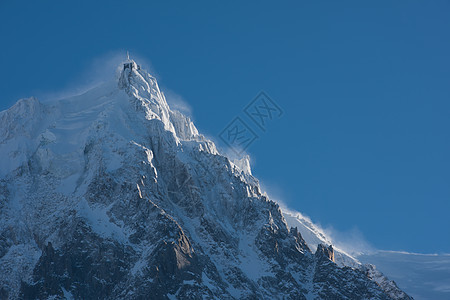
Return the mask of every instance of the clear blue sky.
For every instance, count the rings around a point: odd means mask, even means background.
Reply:
[[[156,3],[129,1],[84,2],[71,5],[66,1],[21,1],[1,0],[0,5],[0,66],[0,110],[6,109],[21,97],[37,96],[43,98],[50,92],[59,92],[94,79],[85,74],[92,72],[95,61],[127,49],[150,62],[161,84],[182,96],[192,106],[195,122],[202,132],[216,138],[222,129],[236,116],[246,117],[242,110],[260,90],[266,91],[285,112],[281,118],[270,123],[265,133],[258,131],[260,138],[249,147],[254,173],[275,197],[310,216],[325,227],[332,225],[337,231],[348,232],[357,228],[374,247],[384,249],[423,252],[450,252],[450,1],[322,1],[221,3],[217,1]]]

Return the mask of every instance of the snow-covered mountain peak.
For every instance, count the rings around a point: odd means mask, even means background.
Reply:
[[[361,265],[329,245],[318,229],[298,216],[284,216],[278,204],[261,192],[258,181],[251,174],[249,156],[233,160],[217,151],[213,142],[200,135],[189,118],[170,108],[154,77],[144,70],[132,59],[123,63],[118,81],[107,82],[79,95],[51,102],[40,102],[35,98],[24,99],[8,110],[0,113],[0,189],[0,298],[61,298],[138,299],[151,297],[157,299],[279,299],[410,299],[406,294],[391,295],[391,291],[367,275]],[[315,257],[305,239],[324,245]],[[286,224],[293,223],[298,229],[290,230]]]
[[[149,120],[154,119],[159,119],[163,122],[167,129],[173,131],[173,127],[170,122],[170,118],[169,113],[170,109],[163,94],[160,90],[155,77],[154,77],[144,70],[133,60],[126,60],[123,64],[123,68],[121,72],[118,84],[119,88],[125,90],[129,96],[135,99],[136,108],[141,107],[145,110],[145,118]]]
[[[119,89],[123,90],[131,97],[131,103],[137,111],[143,111],[147,120],[157,119],[163,122],[165,129],[174,133],[178,139],[185,140],[189,140],[199,138],[199,134],[196,128],[189,118],[177,111],[172,111],[167,102],[164,94],[160,89],[156,78],[142,68],[135,61],[128,58],[121,66],[122,69],[119,77],[118,84]]]
[[[195,141],[200,142],[200,148],[209,153],[217,153],[214,144],[199,134],[193,123],[188,117],[177,111],[171,110],[165,98],[158,85],[156,78],[143,69],[134,60],[127,60],[121,64],[121,72],[119,78],[99,85],[79,95],[56,100],[41,102],[33,97],[20,100],[8,110],[0,112],[0,156],[6,158],[0,161],[0,175],[5,175],[26,164],[32,155],[39,155],[42,164],[61,174],[62,170],[56,171],[55,166],[59,169],[69,167],[56,164],[56,158],[69,155],[74,157],[74,161],[83,157],[83,144],[108,136],[126,143],[134,141],[140,144],[146,135],[150,134],[165,137],[164,142],[181,146],[182,141]],[[63,174],[69,174],[78,171],[79,166]]]

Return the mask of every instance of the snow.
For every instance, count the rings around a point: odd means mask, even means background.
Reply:
[[[31,282],[31,274],[35,264],[38,262],[41,252],[37,245],[28,243],[26,244],[19,244],[11,246],[8,251],[0,260],[0,286],[4,287],[9,286],[14,291],[18,292],[22,281]],[[16,298],[19,295],[15,294]]]
[[[62,289],[64,296],[66,300],[73,300],[74,298],[72,294],[63,287],[62,288]]]
[[[79,204],[78,211],[79,215],[85,219],[90,225],[94,232],[103,237],[112,239],[124,244],[128,244],[128,236],[121,227],[112,222],[107,214],[109,207],[102,207],[99,205],[92,207],[89,204],[83,197]]]
[[[71,195],[75,190],[77,185],[77,182],[80,177],[80,174],[76,173],[74,174],[69,176],[65,178],[61,179],[59,186],[56,189],[58,192],[63,194],[67,196]]]
[[[47,129],[45,132],[40,135],[41,144],[44,143],[44,144],[48,144],[56,141],[57,138],[56,137],[52,132]]]
[[[177,299],[176,295],[172,294],[167,294],[167,297],[171,300],[177,300]]]
[[[282,208],[283,215],[289,227],[296,227],[311,250],[315,252],[318,244],[332,245],[335,253],[335,261],[338,265],[342,266],[359,267],[360,263],[355,257],[349,254],[337,246],[333,240],[317,225],[313,223],[310,219],[299,212],[293,211],[286,208]]]
[[[450,299],[450,254],[423,254],[393,251],[375,251],[375,252],[363,254],[357,257],[361,262],[374,264],[377,268],[391,279],[395,281],[400,288],[404,290],[417,300],[426,299]]]
[[[362,263],[375,265],[377,269],[390,279],[395,281],[399,287],[415,299],[450,299],[450,254],[423,254],[394,251],[385,251],[381,250],[369,251],[364,251],[352,256],[348,254],[334,245],[334,241],[317,225],[312,222],[309,218],[300,213],[284,208],[283,213],[286,221],[289,227],[297,227],[302,236],[313,251],[317,248],[317,244],[322,243],[328,245],[333,245],[335,252],[335,257],[336,263],[345,266],[358,267]]]
[[[332,245],[331,239],[327,237],[323,230],[318,226],[313,223],[310,219],[299,212],[292,211],[284,208],[283,213],[285,219],[289,227],[297,227],[301,234],[304,240],[305,240],[312,251],[316,251],[317,245],[323,243],[321,244]]]
[[[246,155],[240,159],[235,159],[231,162],[235,166],[245,174],[248,175],[252,175],[251,171],[250,162],[250,157],[247,155]]]
[[[275,276],[270,270],[270,265],[262,263],[262,259],[258,256],[258,252],[254,248],[253,243],[255,239],[255,236],[241,235],[239,243],[239,249],[241,257],[240,266],[243,272],[251,279],[256,282],[260,278],[264,276]]]
[[[205,272],[202,272],[202,283],[211,290],[214,290],[214,281],[213,281],[207,276]]]
[[[25,138],[19,138],[6,141],[1,145],[0,156],[5,159],[0,159],[0,176],[3,177],[12,171],[15,170],[26,162],[28,155],[28,145],[29,141]]]
[[[0,112],[0,156],[4,158],[0,160],[0,179],[11,177],[22,167],[26,168],[31,160],[37,168],[52,176],[48,189],[54,189],[56,195],[49,195],[44,201],[37,203],[26,196],[27,190],[21,190],[22,182],[15,182],[13,188],[15,195],[10,200],[8,209],[14,217],[7,221],[3,220],[2,226],[16,226],[19,219],[37,219],[24,224],[23,228],[35,225],[34,229],[45,237],[43,243],[54,239],[54,220],[66,218],[66,210],[75,209],[77,217],[82,218],[98,236],[128,245],[130,233],[126,225],[115,220],[111,210],[116,203],[89,203],[83,196],[95,176],[94,172],[103,168],[108,174],[121,174],[134,167],[142,176],[137,180],[127,178],[139,197],[152,203],[146,194],[149,190],[144,183],[146,176],[156,183],[163,180],[157,169],[159,162],[154,160],[163,145],[168,153],[165,157],[175,157],[186,165],[188,177],[179,183],[183,186],[194,178],[207,188],[201,203],[205,208],[204,220],[213,220],[218,232],[230,237],[230,246],[221,248],[209,233],[197,231],[201,226],[200,219],[186,216],[180,203],[167,203],[167,213],[173,222],[182,224],[193,244],[215,260],[219,274],[224,274],[232,267],[236,267],[255,284],[264,276],[275,277],[271,270],[272,262],[264,260],[255,246],[256,236],[263,223],[248,231],[242,231],[243,225],[233,223],[234,218],[240,214],[245,215],[247,206],[267,205],[268,200],[255,201],[261,197],[258,180],[252,176],[249,156],[233,159],[219,154],[213,142],[200,135],[191,120],[179,112],[171,110],[154,77],[137,67],[135,62],[131,61],[134,67],[121,73],[118,87],[116,81],[104,83],[80,95],[43,104],[33,98],[23,99],[7,111]],[[336,262],[340,265],[359,267],[360,261],[378,264],[380,270],[398,281],[400,285],[420,296],[427,288],[441,296],[450,293],[449,273],[450,259],[446,256],[433,257],[381,252],[355,258],[334,245]],[[28,243],[14,244],[0,260],[0,283],[11,282],[17,288],[21,280],[27,280],[41,253],[36,244],[25,239]],[[283,209],[284,217],[289,227],[297,227],[310,248],[315,251],[319,243],[329,245],[335,243],[322,229],[301,213]],[[153,245],[131,245],[141,256],[131,269],[131,276],[139,276],[147,264]],[[228,292],[236,298],[242,297],[242,290],[224,276]],[[202,283],[212,291],[217,289],[215,282],[202,272]],[[307,299],[314,298],[312,277],[305,287],[309,292]],[[89,151],[100,153],[101,161],[89,161]],[[218,177],[214,169],[225,165],[228,171]],[[65,299],[73,299],[72,294],[63,288]],[[419,280],[424,286],[416,292],[414,285]],[[411,282],[405,270],[417,275]],[[195,280],[187,280],[184,284],[195,285]],[[149,136],[159,138],[152,140],[152,147],[149,146]],[[269,226],[277,226],[271,216]],[[176,299],[176,295],[168,294],[169,298]],[[136,168],[136,160],[143,169]],[[38,210],[38,216],[32,214]]]

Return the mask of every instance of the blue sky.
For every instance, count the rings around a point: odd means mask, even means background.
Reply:
[[[273,197],[306,214],[325,227],[332,227],[345,238],[359,232],[376,248],[420,252],[450,252],[450,17],[450,2],[443,1],[324,1],[220,3],[214,1],[189,3],[181,2],[154,3],[133,1],[82,2],[72,5],[62,1],[18,1],[2,0],[0,4],[1,63],[0,84],[0,110],[6,109],[21,97],[37,96],[41,100],[91,85],[112,75],[112,68],[102,67],[127,49],[136,56],[144,58],[143,64],[154,72],[163,88],[182,96],[192,109],[192,116],[200,130],[215,139],[228,123],[237,116],[251,124],[242,109],[263,89],[283,110],[282,118],[270,121],[265,132],[255,128],[259,138],[247,149],[252,158],[253,172]]]

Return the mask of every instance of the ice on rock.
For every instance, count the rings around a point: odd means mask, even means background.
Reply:
[[[130,96],[134,98],[136,109],[144,109],[146,120],[157,119],[162,121],[165,129],[176,134],[174,126],[170,121],[170,110],[165,98],[161,92],[155,78],[148,73],[141,69],[139,65],[134,60],[127,60],[124,64],[119,80],[118,88],[125,90]]]
[[[42,104],[34,98],[21,100],[8,110],[0,112],[0,247],[0,298],[58,298],[136,299],[152,297],[156,299],[179,298],[231,299],[236,298],[269,299],[344,298],[348,294],[360,299],[409,299],[389,284],[393,297],[376,283],[383,279],[379,273],[373,281],[357,263],[349,269],[342,268],[331,261],[318,260],[306,244],[327,241],[316,228],[301,218],[284,216],[278,205],[261,192],[258,180],[251,173],[249,156],[233,159],[219,152],[213,142],[201,135],[188,117],[170,108],[154,77],[144,70],[134,60],[128,59],[122,64],[119,79],[104,83],[80,95]],[[337,264],[347,265],[340,256],[339,248],[334,249]],[[294,224],[300,230],[289,230],[287,224]]]
[[[19,136],[32,137],[34,132],[36,129],[35,125],[42,119],[42,106],[36,98],[33,97],[19,100],[14,106],[7,110],[0,113],[0,142],[2,143],[11,138]]]
[[[235,159],[233,160],[233,164],[238,167],[241,171],[248,175],[252,175],[251,171],[250,162],[250,157],[249,155],[245,155],[245,156],[239,159]]]
[[[46,144],[51,143],[56,141],[56,137],[51,131],[47,129],[47,130],[40,135],[40,137],[41,143],[42,143]]]

